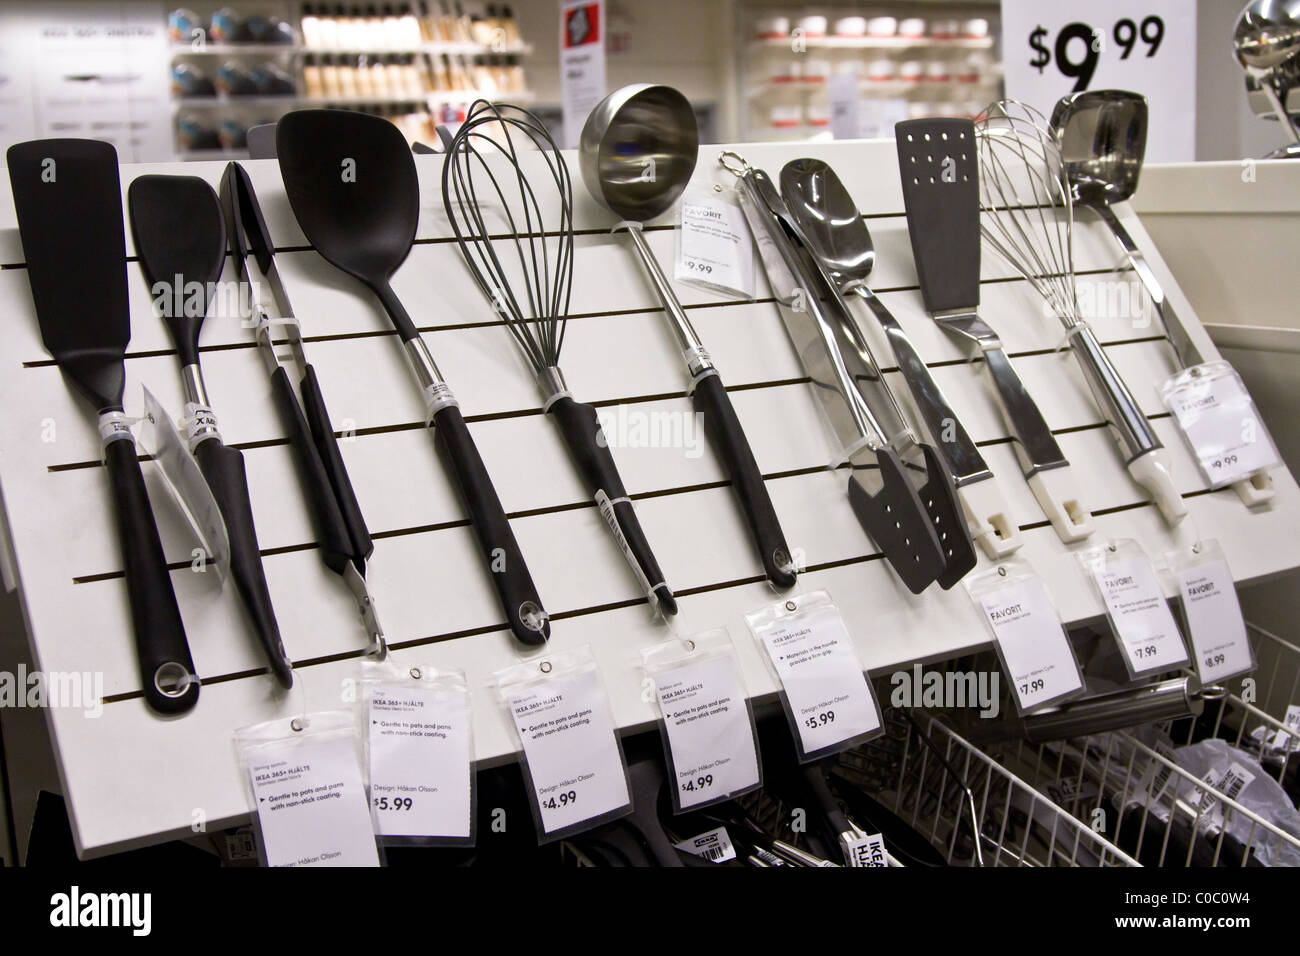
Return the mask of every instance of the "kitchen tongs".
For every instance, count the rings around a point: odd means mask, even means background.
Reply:
[[[274,247],[249,176],[239,163],[228,163],[220,184],[220,195],[234,267],[240,280],[250,288],[248,318],[252,321],[257,345],[268,366],[277,413],[288,433],[301,486],[306,493],[323,563],[343,578],[355,598],[370,643],[369,656],[381,659],[387,654],[387,646],[366,581],[366,566],[374,547],[344,463],[327,410],[316,372],[305,356],[301,333],[275,262]],[[300,373],[300,402],[281,356],[285,348]],[[276,330],[282,330],[283,340],[276,340]],[[263,281],[255,279],[254,264]]]
[[[738,178],[740,205],[754,234],[782,319],[851,469],[848,491],[851,506],[860,522],[911,592],[919,593],[936,579],[944,589],[953,586],[977,561],[952,481],[931,447],[922,443],[906,422],[844,300],[816,258],[770,177],[728,150],[719,161]]]
[[[1077,492],[1069,464],[1039,409],[1007,357],[998,334],[979,315],[981,249],[978,158],[973,125],[968,119],[938,119],[905,121],[896,125],[896,142],[909,232],[924,306],[936,323],[962,342],[974,356],[983,358],[993,383],[995,401],[1010,432],[1021,469],[1037,501],[1060,538],[1067,543],[1087,537],[1093,530],[1091,515]]]

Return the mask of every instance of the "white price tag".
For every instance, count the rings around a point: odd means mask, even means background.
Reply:
[[[1296,732],[1290,735],[1284,731],[1279,730],[1272,734],[1271,747],[1287,752],[1300,751],[1300,705],[1288,705],[1283,722],[1288,727]],[[1268,736],[1266,729],[1262,726],[1255,731],[1265,730],[1264,737]]]
[[[1081,90],[1127,89],[1144,95],[1150,104],[1150,125],[1147,137],[1146,162],[1192,161],[1195,157],[1196,111],[1188,108],[1188,90],[1195,90],[1197,74],[1197,4],[1182,0],[1146,0],[1140,5],[1128,0],[1088,0],[1087,4],[1045,3],[1041,0],[1003,0],[1001,7],[1002,41],[1001,48],[1006,96],[1028,104],[1049,118],[1059,97]]]
[[[736,853],[725,827],[719,827],[675,844],[676,848],[716,863],[725,862],[736,858]]]
[[[1255,778],[1255,774],[1234,760],[1222,773],[1212,769],[1202,777],[1202,782],[1217,789],[1230,800],[1236,801],[1240,794]],[[1207,790],[1201,792],[1201,798],[1199,802],[1200,817],[1199,824],[1202,829],[1217,830],[1224,826],[1224,805],[1220,798]]]
[[[608,706],[595,668],[565,673],[509,693],[507,702],[522,743],[543,832],[550,835],[630,806],[630,793]]]
[[[739,206],[720,195],[693,191],[682,198],[675,277],[679,281],[693,282],[724,290],[745,298],[752,298],[754,286],[754,248],[751,233]]]
[[[683,663],[659,672],[655,677],[655,688],[665,725],[680,806],[683,810],[756,787],[760,781],[753,731],[743,689],[732,656]]]
[[[1211,487],[1222,487],[1274,466],[1279,462],[1272,441],[1239,377],[1224,363],[1215,363],[1207,374],[1195,376],[1180,372],[1176,382],[1166,386],[1164,398]]]
[[[879,833],[845,840],[845,848],[849,866],[854,868],[875,867],[888,867],[888,859],[882,834]]]
[[[1027,578],[981,594],[979,602],[992,630],[1003,666],[1011,679],[1021,712],[1060,700],[1083,689],[1082,679],[1063,627],[1042,581],[1036,578]]]
[[[878,706],[839,614],[833,605],[810,609],[798,617],[778,618],[762,631],[762,641],[784,689],[789,715],[797,729],[805,758],[881,729],[881,719]]]
[[[860,138],[859,102],[859,77],[852,73],[832,75],[827,83],[830,112],[830,123],[832,136],[835,140]]]
[[[1149,560],[1143,556],[1111,559],[1098,563],[1092,571],[1126,660],[1133,676],[1169,670],[1188,661],[1187,650]]]
[[[461,690],[417,687],[407,683],[377,683],[368,689],[366,724],[369,747],[371,799],[379,834],[389,836],[467,839],[471,836],[471,772],[469,695]]]
[[[606,93],[606,22],[604,0],[562,0],[560,12],[559,56],[564,142],[566,148],[577,148],[585,119]]]
[[[1223,560],[1216,560],[1184,568],[1177,575],[1183,605],[1195,658],[1197,673],[1203,683],[1214,683],[1252,670],[1254,665],[1244,621],[1230,570]]]
[[[249,759],[248,766],[264,848],[269,866],[379,866],[379,859],[354,737],[325,737],[299,740],[286,739],[284,745],[259,747]]]

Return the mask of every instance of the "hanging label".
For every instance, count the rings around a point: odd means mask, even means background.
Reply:
[[[675,280],[698,284],[743,298],[752,298],[754,286],[754,244],[742,211],[737,204],[716,193],[692,192],[682,198],[675,270]]]
[[[730,655],[693,662],[688,661],[655,673],[655,689],[664,722],[679,805],[684,810],[751,789],[761,782],[750,715],[733,659]]]
[[[522,744],[540,823],[545,834],[553,835],[630,807],[629,787],[608,706],[595,669],[586,668],[534,682],[520,689],[507,691],[507,702]]]
[[[830,123],[832,136],[835,140],[860,138],[859,102],[859,77],[852,73],[841,73],[831,76],[827,85],[830,110]]]
[[[408,683],[380,683],[368,687],[366,726],[369,745],[371,801],[379,834],[386,836],[425,837],[468,839],[471,835],[470,711],[468,694],[458,690],[418,687]]]
[[[606,93],[606,56],[605,33],[606,28],[604,0],[561,0],[559,48],[564,147],[577,148],[585,120]]]
[[[725,862],[736,858],[736,853],[725,827],[719,827],[674,844],[676,848],[716,863]]]
[[[796,729],[801,751],[801,760],[805,761],[881,732],[880,710],[850,640],[840,615],[826,591],[797,597],[747,616],[751,627],[761,640],[784,691],[787,714]]]
[[[1240,794],[1255,778],[1255,774],[1234,760],[1222,773],[1212,769],[1202,777],[1202,782],[1216,789],[1225,795],[1229,800],[1236,801]],[[1213,830],[1221,829],[1224,823],[1224,804],[1220,798],[1206,789],[1201,792],[1201,798],[1199,802],[1200,819],[1199,824],[1201,828]]]
[[[288,737],[282,746],[267,745],[249,753],[248,770],[268,865],[286,867],[319,866],[379,866],[372,821],[367,803],[354,735],[294,740]]]
[[[1144,556],[1110,558],[1094,563],[1091,569],[1132,676],[1168,670],[1188,662],[1187,650],[1149,560]]]
[[[617,544],[637,579],[644,593],[652,595],[655,586],[663,582],[649,582],[639,562],[636,558],[619,524],[614,504],[602,489],[598,489],[594,497],[599,512],[614,536]]]
[[[1163,397],[1193,453],[1208,484],[1213,488],[1226,486],[1277,464],[1278,456],[1270,436],[1239,376],[1227,362],[1212,362],[1180,373],[1164,385]]]
[[[1253,670],[1254,663],[1245,625],[1231,573],[1226,561],[1216,560],[1197,564],[1179,570],[1177,576],[1198,675],[1203,683],[1215,683]]]
[[[854,868],[869,867],[888,867],[888,860],[882,833],[868,835],[844,840],[844,847],[849,866]]]
[[[986,587],[979,587],[977,578],[970,586],[989,625],[1005,672],[1011,679],[1018,707],[1022,713],[1076,694],[1083,689],[1083,682],[1070,644],[1044,584],[1036,575],[1021,575],[1007,578],[1008,584],[998,587],[985,575]]]
[[[1273,737],[1272,746],[1278,749],[1291,752],[1300,750],[1300,705],[1288,705],[1283,723],[1289,728],[1295,731],[1293,735],[1280,730],[1276,731]]]

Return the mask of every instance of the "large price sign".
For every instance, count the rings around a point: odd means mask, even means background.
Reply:
[[[1002,7],[1003,51],[1007,96],[1028,103],[1049,116],[1058,98],[1076,91],[1115,88],[1142,93],[1149,100],[1150,112],[1146,159],[1150,161],[1189,161],[1195,159],[1196,4],[1185,0],[1091,0],[1086,4],[1071,0],[1004,0]]]

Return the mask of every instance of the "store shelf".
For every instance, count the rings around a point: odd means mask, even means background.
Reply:
[[[1000,75],[986,75],[975,81],[952,80],[938,81],[910,81],[902,80],[876,81],[862,80],[858,85],[861,94],[893,94],[960,91],[977,89],[1000,82]],[[829,85],[826,81],[814,82],[801,81],[786,82],[770,80],[750,91],[750,96],[754,98],[786,92],[805,93],[827,92]]]
[[[533,51],[532,44],[522,43],[498,47],[490,44],[468,43],[433,43],[399,47],[377,46],[315,47],[298,44],[274,44],[258,43],[224,44],[209,43],[202,46],[175,45],[170,49],[173,59],[186,56],[221,55],[260,55],[284,53],[323,55],[397,55],[422,53],[456,55],[530,55]]]
[[[878,49],[892,50],[926,48],[941,50],[988,50],[993,48],[994,41],[992,37],[942,39],[922,37],[799,37],[798,42],[808,49],[849,50]],[[797,38],[791,37],[775,37],[752,40],[750,45],[756,49],[790,49]]]
[[[173,59],[186,56],[264,55],[295,52],[303,48],[295,44],[251,43],[235,43],[231,44],[215,43],[206,43],[200,46],[185,44],[172,45],[170,53]]]
[[[173,100],[173,105],[177,110],[186,109],[208,109],[238,107],[295,106],[302,102],[303,98],[296,95],[281,95],[277,96],[227,96],[205,97],[180,97]]]

